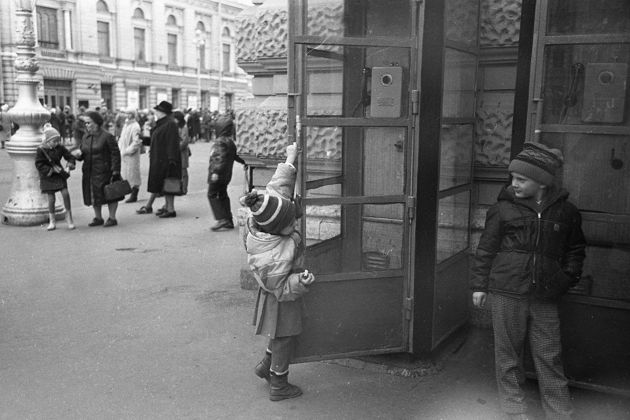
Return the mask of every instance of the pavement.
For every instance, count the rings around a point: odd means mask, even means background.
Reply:
[[[206,169],[210,146],[206,143],[192,144],[189,195],[176,198],[177,217],[169,220],[135,213],[149,195],[143,189],[140,203],[120,204],[116,228],[87,227],[94,213],[81,203],[80,172],[74,172],[69,180],[76,230],[69,231],[62,220],[55,231],[49,232],[43,226],[19,227],[0,224],[0,419],[454,419],[501,419],[494,382],[491,331],[471,327],[459,341],[434,360],[411,361],[393,357],[350,359],[292,365],[290,379],[304,390],[302,398],[270,403],[266,383],[253,375],[253,368],[264,351],[265,340],[254,335],[251,323],[256,292],[240,288],[239,271],[246,261],[237,230],[213,233],[209,228],[214,223],[206,198]],[[630,401],[624,397],[572,389],[577,419],[630,419]],[[5,150],[0,150],[0,203],[7,202],[13,165]],[[234,211],[245,180],[240,165],[236,165],[230,192]],[[534,382],[527,382],[527,395],[533,407],[532,418],[542,418]],[[147,155],[142,155],[143,174],[147,174]]]

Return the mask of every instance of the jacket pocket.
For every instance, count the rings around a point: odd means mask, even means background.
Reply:
[[[554,300],[566,293],[573,279],[563,271],[559,263],[555,261],[546,264],[539,278],[535,292],[535,297],[543,299]]]
[[[531,280],[530,261],[530,256],[526,253],[511,251],[513,252],[502,252],[498,253],[493,263],[489,278],[489,289],[504,292],[521,295],[525,295],[529,293]]]

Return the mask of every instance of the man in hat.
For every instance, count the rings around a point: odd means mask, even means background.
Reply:
[[[473,305],[483,308],[490,292],[495,346],[495,370],[501,406],[510,419],[528,419],[524,393],[519,384],[524,378],[521,360],[528,337],[538,380],[543,408],[548,419],[570,419],[572,412],[567,380],[564,374],[561,357],[560,328],[557,300],[579,281],[585,256],[585,240],[581,227],[581,216],[576,207],[567,200],[569,193],[554,186],[554,179],[563,162],[561,151],[537,143],[525,143],[523,150],[511,162],[508,169],[512,178],[511,183],[500,192],[497,202],[487,212],[485,228],[480,240],[473,263],[471,281]]]

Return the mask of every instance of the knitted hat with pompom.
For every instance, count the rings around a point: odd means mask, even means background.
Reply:
[[[508,168],[509,173],[517,173],[533,180],[543,185],[549,186],[552,185],[558,169],[562,167],[563,163],[563,157],[561,151],[557,149],[551,149],[539,143],[526,142],[522,150],[511,162]]]
[[[286,227],[291,225],[296,219],[296,206],[294,202],[285,198],[268,194],[261,194],[255,189],[240,199],[241,204],[250,208],[252,212],[253,217],[261,231],[272,234],[280,234]]]

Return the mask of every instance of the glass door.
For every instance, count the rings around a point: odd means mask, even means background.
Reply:
[[[306,237],[305,266],[316,275],[316,282],[304,299],[304,329],[296,349],[297,357],[300,361],[372,353],[402,352],[408,349],[411,312],[409,237],[414,222],[413,171],[414,144],[411,140],[417,112],[416,67],[419,42],[416,33],[419,2],[406,0],[384,2],[368,0],[304,0],[289,3],[290,18],[289,96],[289,136],[297,141],[301,151],[299,169],[305,215],[302,219],[302,230]]]

